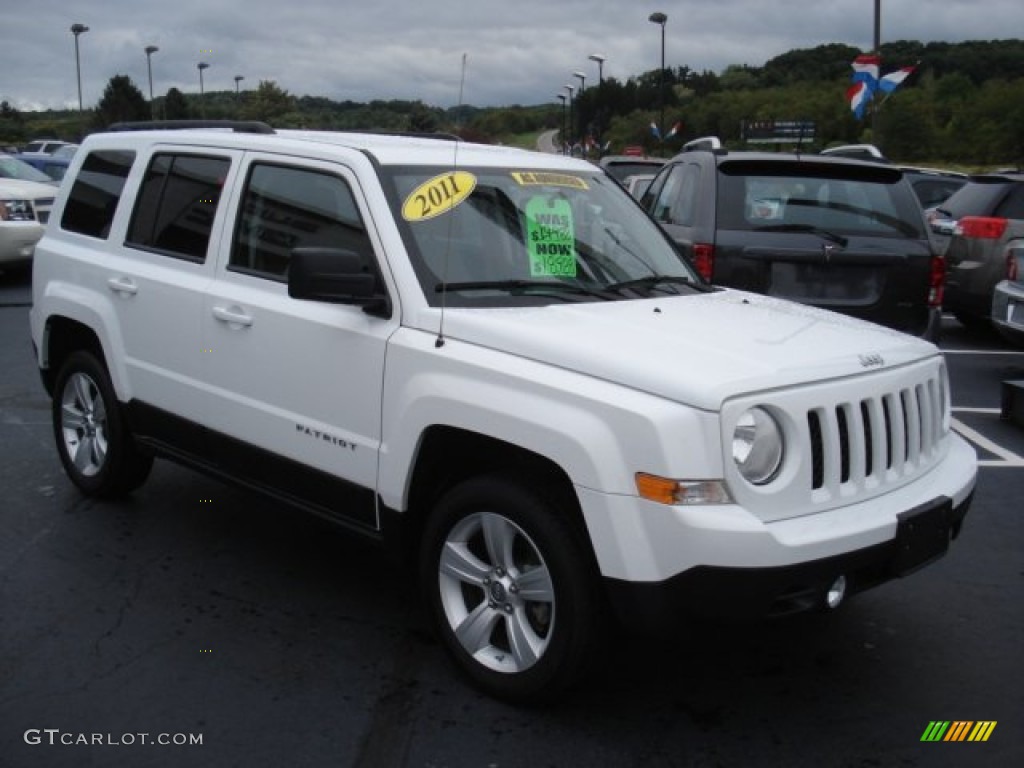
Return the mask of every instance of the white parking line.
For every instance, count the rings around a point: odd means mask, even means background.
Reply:
[[[1000,457],[1001,460],[978,460],[978,467],[1001,467],[1024,468],[1024,459],[1010,451],[999,446],[975,430],[967,426],[954,417],[951,421],[952,427],[964,438],[986,451]],[[1000,413],[994,409],[957,409],[956,411],[975,412],[989,412]]]

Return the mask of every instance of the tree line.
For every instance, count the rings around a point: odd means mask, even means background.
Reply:
[[[855,118],[844,95],[852,72],[850,64],[862,51],[839,43],[789,51],[757,67],[736,64],[719,73],[693,70],[686,66],[647,71],[622,81],[610,77],[578,94],[572,103],[572,125],[565,103],[484,108],[468,106],[443,110],[417,101],[389,100],[364,103],[290,94],[270,80],[242,93],[226,91],[187,95],[173,88],[150,104],[128,76],[112,77],[96,107],[81,115],[76,111],[21,113],[0,101],[0,142],[15,143],[46,135],[75,139],[120,120],[203,118],[262,120],[279,127],[337,130],[371,130],[457,133],[467,139],[489,142],[505,141],[512,136],[549,129],[560,131],[567,143],[619,152],[626,146],[642,146],[650,154],[672,154],[691,138],[715,134],[729,147],[743,146],[743,121],[788,120],[813,121],[816,131],[808,150],[839,143],[873,142],[898,161],[983,166],[1024,164],[1024,40],[947,43],[892,42],[881,46],[882,73],[905,66],[917,66],[914,74],[887,99],[875,98],[875,113],[863,121]],[[671,138],[659,138],[650,126],[660,124],[663,111],[665,125],[657,125],[663,137],[677,122],[681,128]]]

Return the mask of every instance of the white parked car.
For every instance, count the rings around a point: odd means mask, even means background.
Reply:
[[[425,138],[291,131],[257,133],[246,123],[238,131],[196,130],[93,134],[75,155],[34,262],[31,330],[43,379],[50,393],[57,450],[68,477],[87,495],[114,496],[142,485],[156,456],[171,459],[267,494],[284,505],[322,515],[386,545],[418,571],[418,583],[443,643],[462,670],[483,690],[517,702],[551,697],[579,679],[606,637],[605,605],[622,621],[663,621],[691,609],[762,616],[840,604],[847,595],[916,570],[942,556],[960,530],[976,481],[975,452],[950,429],[950,395],[944,358],[931,343],[864,322],[764,296],[709,286],[676,252],[670,240],[614,180],[590,163],[542,153]]]
[[[21,153],[31,155],[43,155],[41,154],[51,155],[66,146],[78,146],[65,141],[50,139],[34,140],[25,145]]]
[[[35,246],[42,236],[56,193],[54,186],[34,181],[0,177],[0,269],[25,264],[31,261]],[[4,158],[0,156],[0,164]]]

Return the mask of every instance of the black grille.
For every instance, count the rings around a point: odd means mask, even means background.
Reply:
[[[830,488],[834,490],[840,485],[878,476],[888,470],[895,470],[905,476],[905,465],[918,463],[929,456],[940,439],[942,401],[938,382],[929,380],[896,391],[848,403],[842,402],[807,410],[807,418],[811,465],[811,490]]]

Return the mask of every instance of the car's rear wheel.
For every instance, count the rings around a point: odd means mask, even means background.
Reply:
[[[496,474],[463,482],[442,498],[427,525],[421,559],[421,577],[427,600],[445,646],[462,670],[480,687],[492,695],[518,703],[538,702],[556,697],[579,679],[603,639],[598,583],[581,534],[566,518],[566,513],[544,495]]]
[[[106,369],[90,352],[78,351],[71,354],[64,363],[56,378],[52,408],[53,424],[58,452],[65,470],[72,482],[89,496],[110,497],[126,494],[143,483],[149,474],[153,459],[138,450],[125,422]]]

